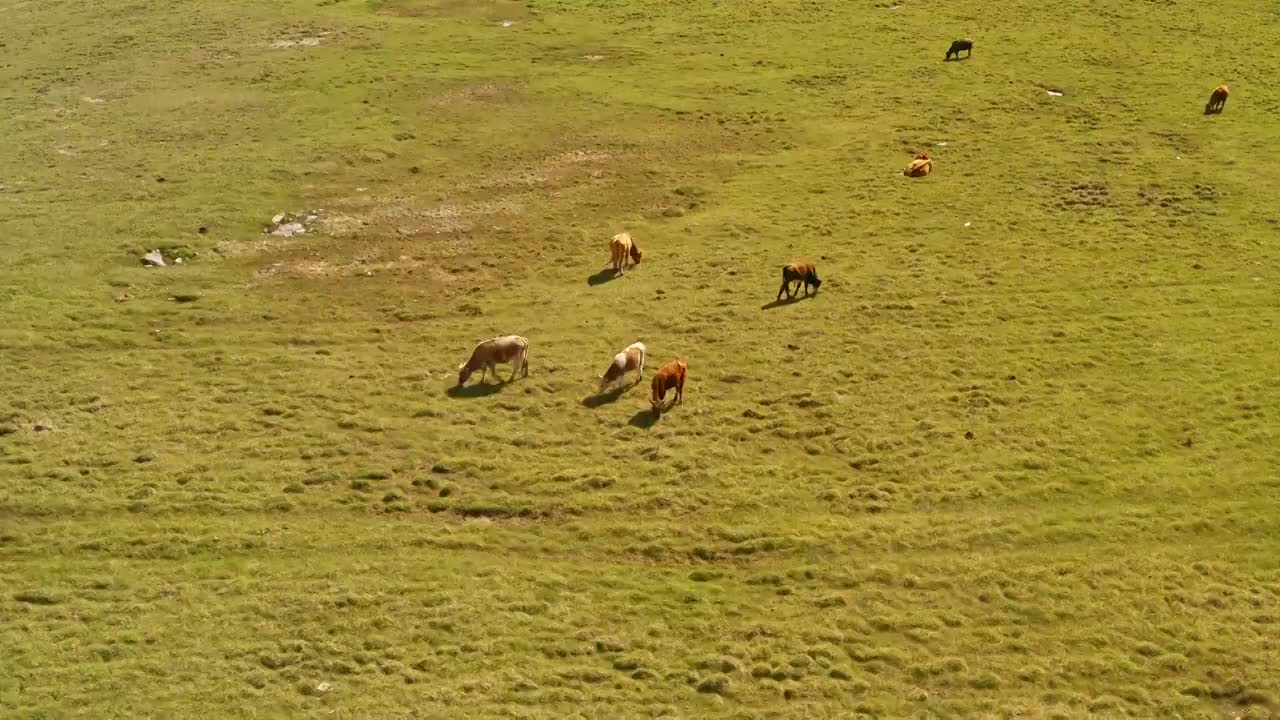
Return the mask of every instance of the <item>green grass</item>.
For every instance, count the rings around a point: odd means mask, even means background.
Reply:
[[[1280,713],[1280,478],[1276,208],[1277,15],[1261,2],[727,2],[182,0],[171,3],[0,3],[0,370],[0,717],[121,717],[1272,717]],[[584,404],[610,357],[636,339],[647,343],[651,370],[679,355],[690,363],[685,403],[654,421],[644,386]],[[455,396],[446,392],[475,342],[502,332],[531,338],[529,378]],[[817,298],[771,308],[784,262],[814,260],[825,282]],[[616,231],[631,231],[646,259],[625,277],[593,285]],[[312,232],[290,240],[261,233],[273,214],[319,210]],[[920,147],[937,161],[926,180],[899,174]],[[145,270],[137,256],[158,247],[189,261]],[[1233,86],[1222,116],[1200,114],[1217,83]],[[972,60],[942,63],[949,41],[974,37]]]

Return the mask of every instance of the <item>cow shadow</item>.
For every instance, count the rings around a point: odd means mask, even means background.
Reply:
[[[615,402],[635,385],[631,385],[616,387],[604,393],[597,393],[587,397],[582,400],[582,404],[587,408],[594,409]]]
[[[612,267],[608,267],[588,277],[586,282],[591,286],[598,286],[609,282],[620,276]]]
[[[661,413],[657,412],[652,409],[648,409],[637,412],[630,420],[628,424],[634,427],[644,429],[648,429],[654,426],[661,417]]]
[[[454,386],[449,388],[445,393],[450,397],[456,399],[469,399],[489,396],[501,392],[507,383],[494,384],[485,382],[478,384],[466,386]]]
[[[768,310],[794,304],[806,299],[812,299],[818,296],[814,293],[808,296],[798,294],[793,297],[787,297],[780,299],[776,299],[762,306],[760,310]]]

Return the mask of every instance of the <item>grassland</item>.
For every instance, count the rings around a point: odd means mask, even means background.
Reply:
[[[0,676],[0,716],[7,718],[493,717],[1260,718],[1280,716],[1280,483],[1277,252],[1278,16],[1265,2],[927,2],[476,0],[0,3]],[[686,402],[655,422],[640,389],[588,399],[611,354],[638,338],[649,346],[651,368],[679,354],[691,367]],[[447,393],[473,343],[500,332],[532,339],[530,377],[505,386]],[[817,298],[773,307],[781,264],[815,260],[826,282]],[[647,254],[635,272],[601,283],[608,236],[626,228]],[[292,239],[261,233],[276,212],[317,210],[313,231]],[[937,169],[922,181],[898,174],[915,149],[930,148]],[[1200,115],[1217,82],[1234,88],[1223,115]],[[144,270],[137,256],[158,246],[185,264]],[[972,60],[941,63],[948,41],[974,37]]]

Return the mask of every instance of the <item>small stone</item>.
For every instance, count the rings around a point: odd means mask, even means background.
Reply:
[[[183,258],[179,257],[174,260],[175,265],[176,264],[183,264],[184,260]]]
[[[326,693],[332,690],[332,684],[328,682],[322,682],[316,685],[315,690],[320,693]]]
[[[283,222],[285,218],[285,214],[278,214],[272,217],[271,223],[278,225]]]
[[[38,432],[47,432],[52,430],[52,427],[50,425],[43,423],[38,423],[33,426],[33,431]]]
[[[203,235],[208,233],[208,228],[205,226],[201,226],[197,229],[197,233]]]
[[[166,266],[162,253],[157,249],[145,254],[141,259],[144,266],[151,266],[162,267]]]
[[[965,439],[970,440],[974,439],[974,433],[971,431],[966,431],[964,435]]]

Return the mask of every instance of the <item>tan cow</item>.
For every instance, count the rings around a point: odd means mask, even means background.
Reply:
[[[635,381],[636,385],[642,380],[646,350],[645,345],[639,341],[630,345],[621,352],[616,354],[599,383],[598,392],[602,393],[621,379],[627,373],[633,371],[638,373]]]
[[[903,174],[909,177],[923,177],[928,175],[931,171],[933,166],[933,162],[926,152],[922,151],[916,155],[915,159],[904,169]]]
[[[633,264],[640,264],[642,256],[641,252],[631,237],[629,233],[624,232],[614,235],[610,242],[611,262],[614,271],[619,275],[625,273],[626,259],[630,258]]]
[[[481,342],[476,345],[469,360],[459,366],[458,386],[463,386],[476,369],[482,369],[482,383],[487,377],[487,373],[491,370],[498,376],[496,367],[497,363],[511,363],[512,373],[508,381],[514,380],[517,372],[521,372],[527,378],[527,359],[529,342],[526,338],[515,335],[495,337]]]

